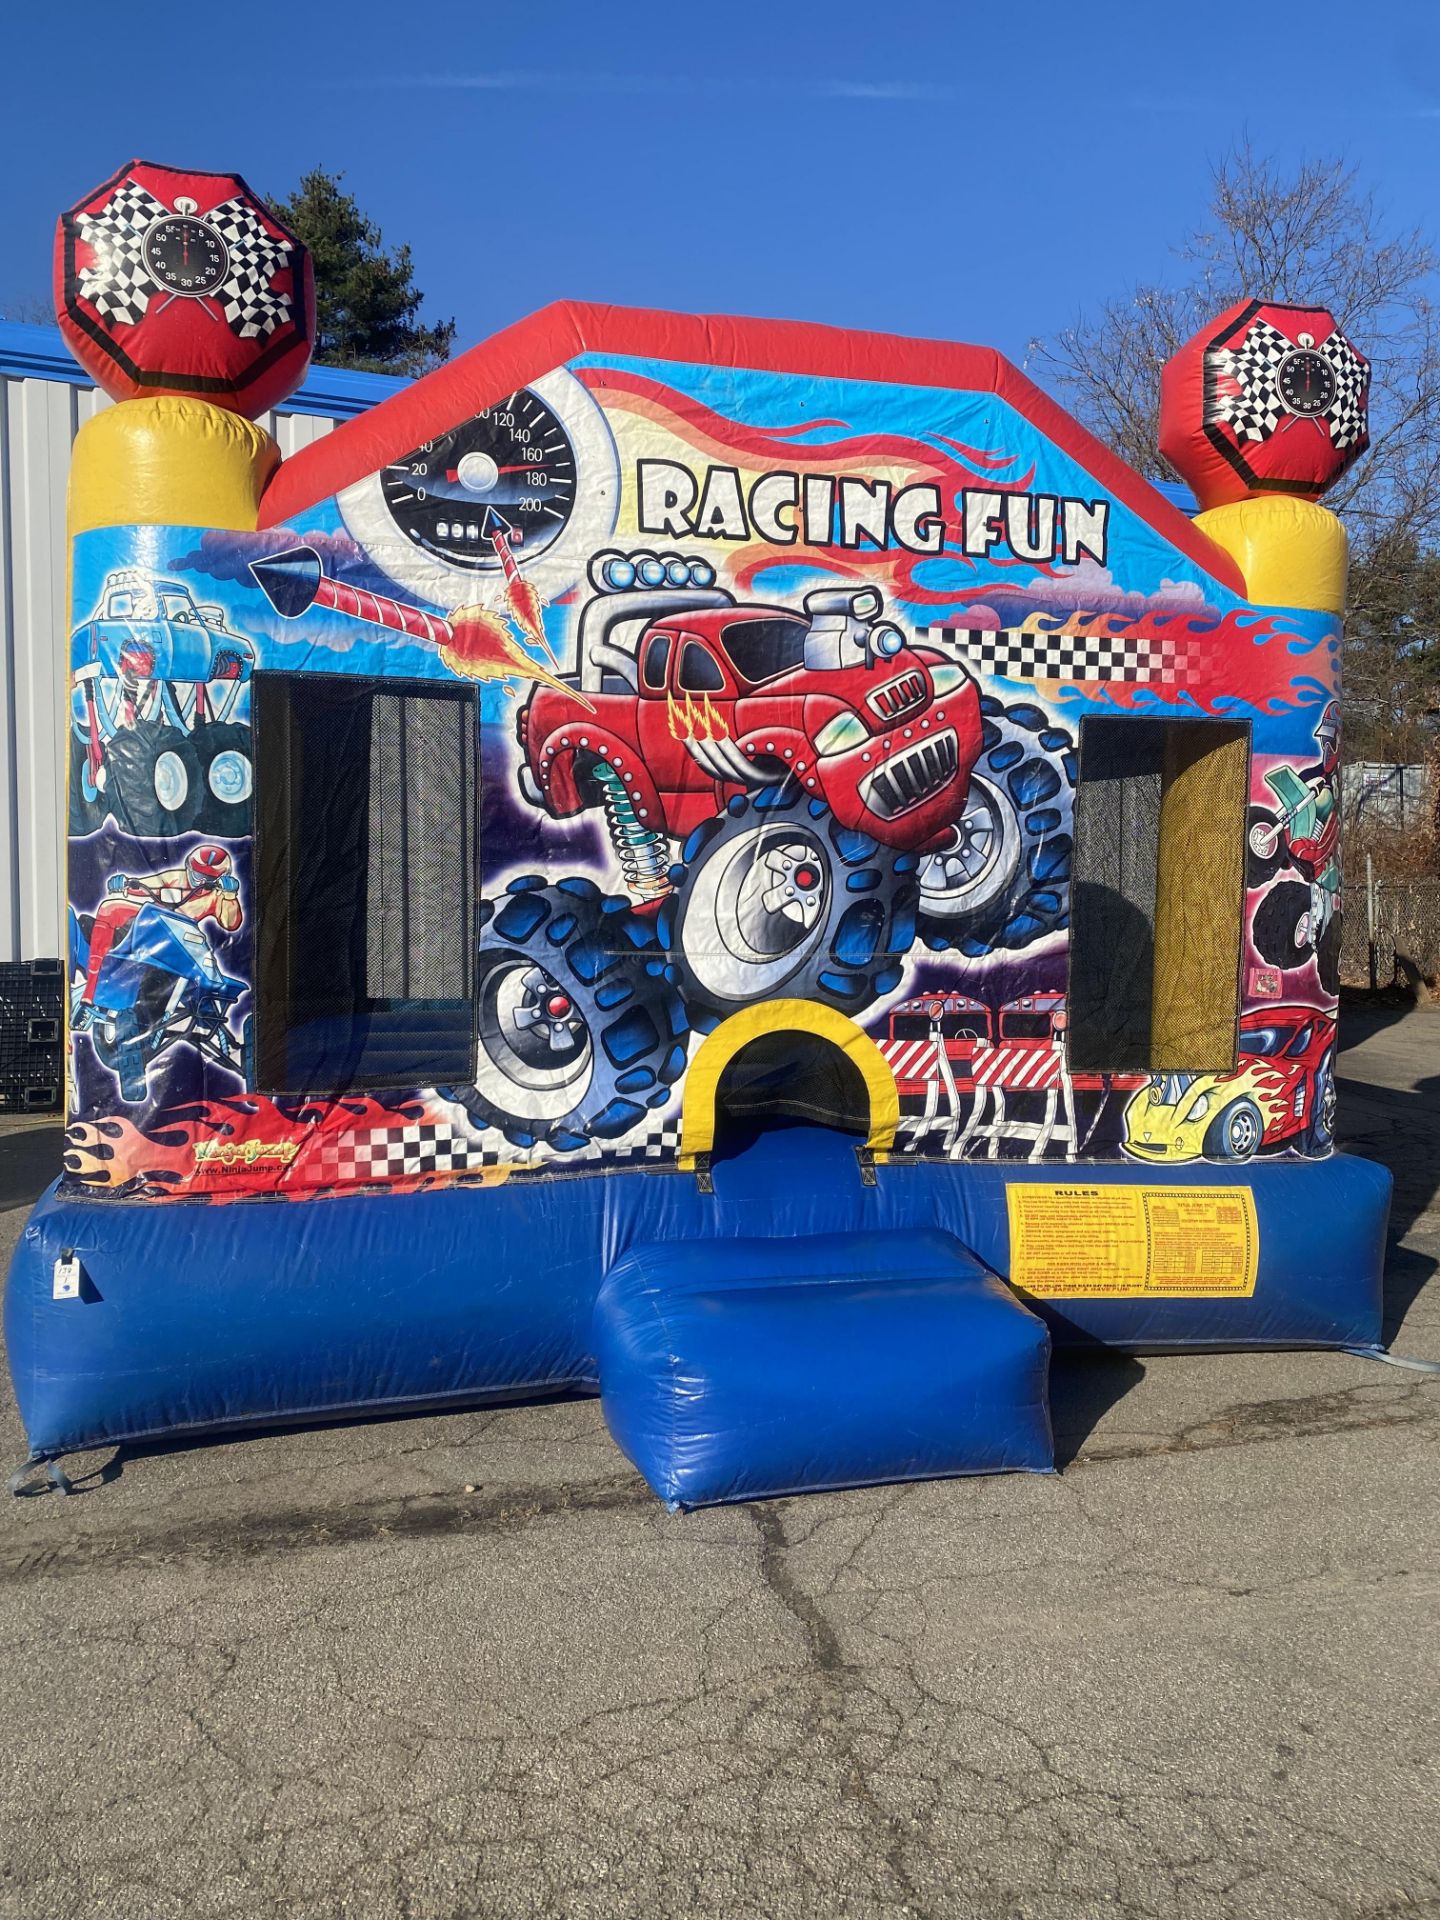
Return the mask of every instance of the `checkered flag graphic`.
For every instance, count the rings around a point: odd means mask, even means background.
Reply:
[[[76,225],[77,236],[93,250],[93,263],[79,272],[79,290],[110,323],[134,325],[146,314],[152,297],[164,292],[153,279],[144,256],[145,236],[152,225],[171,211],[145,188],[128,179],[97,209],[79,215]],[[236,195],[200,218],[224,240],[229,262],[226,277],[209,297],[219,304],[230,327],[241,339],[266,338],[294,316],[294,297],[274,291],[275,275],[290,263],[295,247],[270,233],[251,205]]]
[[[1206,421],[1228,423],[1241,441],[1263,442],[1271,436],[1288,409],[1279,389],[1279,368],[1287,356],[1296,351],[1296,343],[1268,323],[1258,319],[1250,325],[1237,348],[1215,348],[1206,353]],[[1369,367],[1337,330],[1315,351],[1327,361],[1335,378],[1335,394],[1328,407],[1313,416],[1325,423],[1333,445],[1342,450],[1356,443],[1365,430]],[[1221,391],[1227,375],[1238,391]]]
[[[373,1128],[324,1136],[316,1144],[311,1166],[318,1185],[347,1185],[471,1174],[504,1167],[517,1173],[556,1172],[598,1165],[674,1164],[680,1150],[682,1122],[680,1113],[653,1118],[646,1127],[616,1143],[593,1141],[577,1152],[559,1153],[542,1145],[529,1149],[514,1147],[496,1130],[474,1131],[445,1120],[412,1121],[395,1128]]]
[[[984,675],[1015,679],[1046,679],[1153,684],[1173,684],[1178,669],[1185,664],[1184,649],[1174,641],[1085,633],[1054,633],[1024,629],[969,629],[939,627],[918,629],[918,636],[961,656]]]
[[[628,1136],[616,1145],[605,1150],[606,1157],[620,1163],[642,1162],[651,1163],[669,1163],[678,1159],[682,1135],[682,1116],[677,1112],[652,1121],[647,1128],[633,1136]]]
[[[112,324],[134,325],[145,315],[152,295],[158,291],[144,260],[143,244],[146,231],[156,220],[164,218],[169,210],[143,187],[126,180],[98,209],[80,214],[76,226],[79,238],[93,251],[93,262],[79,273],[80,293]]]
[[[1336,396],[1324,416],[1329,426],[1333,444],[1340,449],[1347,448],[1363,437],[1366,427],[1369,377],[1369,364],[1358,354],[1343,335],[1335,330],[1319,350],[1329,363],[1336,378]]]
[[[419,1122],[392,1129],[377,1129],[327,1135],[317,1143],[313,1165],[322,1184],[380,1181],[464,1172],[486,1164],[477,1145],[444,1123]]]
[[[240,338],[265,338],[292,317],[294,306],[292,297],[275,292],[272,283],[277,273],[289,264],[295,248],[270,233],[248,202],[235,196],[204,217],[225,242],[229,257],[229,273],[215,294],[231,327]]]
[[[1279,392],[1278,369],[1286,354],[1294,350],[1294,343],[1267,322],[1256,320],[1246,331],[1238,347],[1212,349],[1206,356],[1207,385],[1206,418],[1229,424],[1239,438],[1259,442],[1268,439],[1287,410]],[[1236,391],[1222,391],[1222,381],[1227,377],[1234,383]]]

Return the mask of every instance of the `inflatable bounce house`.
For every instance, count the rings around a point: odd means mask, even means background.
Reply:
[[[991,350],[798,325],[560,303],[521,321],[283,462],[254,418],[300,382],[314,330],[305,250],[241,180],[133,163],[60,219],[56,303],[75,355],[117,402],[81,430],[71,472],[69,1126],[62,1176],[34,1211],[8,1279],[8,1353],[35,1462],[107,1442],[598,1388],[613,1435],[674,1506],[817,1486],[1051,1464],[1045,1376],[1052,1341],[1136,1348],[1375,1345],[1389,1176],[1333,1149],[1339,914],[1337,692],[1346,541],[1317,497],[1366,444],[1368,365],[1325,312],[1248,301],[1219,316],[1165,370],[1161,444],[1203,508],[1189,518]]]

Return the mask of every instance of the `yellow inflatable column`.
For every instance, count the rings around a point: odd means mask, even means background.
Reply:
[[[70,536],[99,527],[135,524],[162,524],[238,530],[254,530],[261,494],[279,463],[279,448],[266,430],[236,413],[186,396],[158,396],[121,401],[97,414],[78,431],[72,452],[67,515]]]
[[[1199,512],[1193,523],[1235,559],[1245,578],[1248,599],[1258,605],[1300,608],[1342,615],[1344,608],[1348,569],[1348,544],[1344,526],[1328,508],[1298,497],[1275,494],[1255,497]]]

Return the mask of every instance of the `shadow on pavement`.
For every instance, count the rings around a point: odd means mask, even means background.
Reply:
[[[1106,1414],[1141,1383],[1147,1373],[1142,1359],[1132,1354],[1090,1348],[1057,1350],[1052,1356],[1049,1391],[1056,1467],[1062,1471],[1076,1459],[1089,1437]]]
[[[1401,1245],[1440,1187],[1440,1076],[1428,1076],[1412,1090],[1384,1089],[1384,1117],[1379,1126],[1367,1123],[1367,1107],[1373,1116],[1376,1092],[1370,1084],[1337,1075],[1336,1084],[1340,1099],[1351,1106],[1350,1124],[1341,1124],[1339,1145],[1389,1166],[1394,1180],[1385,1269],[1382,1344],[1389,1346],[1415,1300],[1440,1263],[1420,1249]]]
[[[1382,1344],[1389,1347],[1419,1293],[1437,1270],[1437,1259],[1419,1249],[1400,1245],[1440,1191],[1440,1076],[1430,1074],[1408,1090],[1352,1078],[1344,1072],[1345,1053],[1415,1015],[1415,992],[1397,988],[1373,995],[1341,990],[1340,1055],[1336,1078],[1340,1106],[1337,1145],[1389,1166],[1394,1182],[1385,1271]],[[1431,1023],[1440,1032],[1440,1018]]]
[[[64,1125],[58,1120],[53,1125],[25,1126],[0,1134],[0,1211],[32,1206],[43,1191],[60,1174],[64,1135]]]

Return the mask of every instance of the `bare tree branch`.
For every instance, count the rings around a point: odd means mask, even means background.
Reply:
[[[1053,337],[1033,342],[1028,362],[1085,424],[1148,478],[1174,478],[1157,449],[1160,370],[1176,351],[1218,312],[1246,297],[1326,307],[1372,363],[1370,445],[1326,498],[1347,523],[1352,545],[1345,698],[1348,748],[1362,758],[1418,761],[1432,751],[1440,714],[1440,323],[1432,295],[1440,259],[1421,230],[1394,231],[1353,171],[1338,160],[1309,161],[1290,174],[1241,143],[1214,168],[1208,221],[1178,245],[1173,285],[1139,284],[1128,297],[1110,299]]]
[[[1214,168],[1209,223],[1186,238],[1175,251],[1179,269],[1174,285],[1141,285],[1126,299],[1111,300],[1052,338],[1032,342],[1030,365],[1092,430],[1151,478],[1174,477],[1156,449],[1160,371],[1176,350],[1216,313],[1245,296],[1328,308],[1372,363],[1371,446],[1335,488],[1329,503],[1348,520],[1358,568],[1363,568],[1385,534],[1397,529],[1428,547],[1440,536],[1440,334],[1429,289],[1440,266],[1435,250],[1420,230],[1393,232],[1353,171],[1337,160],[1306,162],[1290,175],[1242,143]]]

